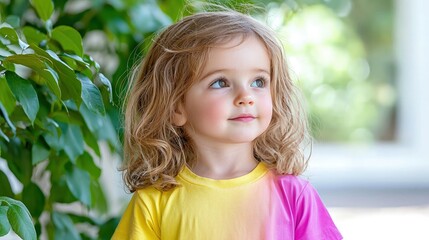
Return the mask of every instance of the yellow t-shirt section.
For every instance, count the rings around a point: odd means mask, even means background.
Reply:
[[[139,190],[135,192],[115,232],[113,239],[184,239],[188,240],[199,239],[265,239],[267,228],[266,224],[269,220],[271,196],[273,174],[267,169],[263,163],[259,163],[256,168],[246,175],[237,178],[222,180],[216,180],[198,176],[185,167],[176,178],[181,186],[167,192],[159,191],[152,187]]]

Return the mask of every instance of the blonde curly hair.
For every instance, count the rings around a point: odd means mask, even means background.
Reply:
[[[166,192],[179,184],[174,179],[185,165],[192,166],[196,159],[194,146],[181,127],[176,126],[171,122],[177,105],[182,101],[187,90],[198,80],[206,62],[210,49],[223,44],[236,37],[256,36],[266,47],[271,60],[271,90],[273,105],[273,115],[268,129],[253,142],[254,157],[279,173],[299,175],[306,169],[307,161],[302,150],[303,142],[307,139],[307,122],[298,97],[297,91],[290,78],[282,46],[272,31],[251,17],[234,11],[198,13],[187,17],[163,30],[156,39],[141,63],[136,66],[131,77],[132,83],[127,93],[127,99],[125,103],[124,162],[122,168],[124,181],[131,192],[150,186]]]

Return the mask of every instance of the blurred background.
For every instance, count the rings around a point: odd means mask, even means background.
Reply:
[[[429,108],[427,104],[429,100],[429,68],[427,57],[429,53],[428,2],[423,0],[278,0],[274,1],[256,0],[210,1],[248,12],[275,30],[284,45],[293,79],[301,89],[305,98],[312,134],[315,138],[308,170],[303,177],[309,179],[320,193],[345,239],[429,239],[429,147]],[[118,171],[121,161],[120,141],[122,133],[120,108],[129,69],[145,52],[155,33],[184,16],[200,11],[205,1],[163,0],[74,0],[64,1],[54,0],[55,11],[51,18],[53,26],[64,25],[71,26],[81,34],[85,53],[91,56],[100,66],[100,71],[110,80],[113,90],[113,102],[104,106],[114,135],[100,140],[101,156],[94,156],[94,163],[101,171],[99,178],[106,208],[102,209],[87,208],[78,202],[83,199],[62,203],[58,200],[54,207],[69,216],[76,214],[92,220],[70,218],[76,229],[67,229],[75,239],[86,238],[109,238],[129,198]],[[36,13],[27,1],[0,0],[1,20],[7,22],[9,15],[21,16],[21,25],[29,24],[36,27]],[[13,192],[18,196],[23,188],[22,182],[10,168],[7,162],[0,159],[0,168],[8,178]],[[92,231],[82,230],[81,224],[91,225]],[[243,4],[257,5],[262,9],[247,8]],[[70,210],[70,206],[79,208],[78,214]],[[43,185],[34,175],[33,182]],[[48,234],[42,232],[42,238],[48,238]],[[50,190],[44,192],[47,199]]]

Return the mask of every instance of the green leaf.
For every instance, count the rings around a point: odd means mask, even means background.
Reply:
[[[9,126],[14,134],[16,133],[16,128],[12,122],[11,121],[8,114],[6,109],[3,105],[1,101],[0,102],[0,116],[2,115],[6,122]],[[2,132],[2,137],[9,141],[8,137]]]
[[[7,217],[7,212],[9,208],[9,206],[0,206],[0,237],[5,235],[9,233],[11,228],[9,221]]]
[[[91,155],[87,152],[86,152],[80,156],[77,160],[76,162],[76,166],[84,170],[89,173],[92,178],[93,179],[97,179],[99,178],[101,174],[101,170],[94,162],[94,160]]]
[[[99,77],[97,78],[105,87],[109,93],[109,102],[112,103],[113,96],[113,92],[112,88],[111,83],[102,73],[99,73],[97,76]]]
[[[77,125],[70,124],[66,125],[61,125],[64,134],[61,137],[64,144],[63,148],[67,155],[73,163],[75,163],[78,156],[80,156],[84,151],[84,141],[82,133],[80,127]]]
[[[81,114],[87,126],[92,133],[97,133],[98,130],[103,127],[103,119],[95,112],[88,109],[85,104],[84,104],[80,106],[79,111]]]
[[[1,55],[0,56],[2,61],[3,61],[1,65],[0,66],[2,69],[2,71],[5,70],[15,71],[15,66],[14,64],[7,61],[5,61],[5,58],[14,55],[11,53],[6,51],[6,46],[3,47],[1,41],[0,42],[0,49],[4,50],[3,51],[2,53],[0,50],[0,54],[3,54]]]
[[[2,203],[6,203],[6,205],[10,205],[15,205],[21,208],[26,213],[31,217],[31,215],[30,213],[23,203],[19,201],[12,198],[1,196],[0,197],[0,205],[5,205],[5,204]]]
[[[76,71],[80,72],[81,70],[78,65],[76,61],[77,60],[75,60],[64,55],[59,55],[60,59],[64,62],[71,68],[75,71]],[[92,77],[92,72],[91,75]]]
[[[82,130],[85,142],[87,145],[87,146],[91,148],[98,157],[101,157],[101,152],[98,143],[98,141],[95,135],[87,128],[83,128]]]
[[[10,120],[15,123],[21,124],[25,124],[20,126],[27,126],[28,122],[29,123],[31,124],[28,117],[24,111],[24,110],[21,105],[18,104],[14,111],[13,112],[10,116]],[[26,127],[25,129],[27,129]]]
[[[99,182],[95,180],[92,180],[91,183],[91,187],[90,185],[92,204],[91,202],[91,207],[96,209],[98,212],[102,213],[106,213],[108,209],[108,206],[105,195],[101,186]]]
[[[62,239],[79,240],[81,239],[80,235],[74,227],[74,225],[72,221],[68,215],[57,212],[53,212],[52,215],[52,219],[55,226],[55,235],[54,239]]]
[[[1,137],[7,141],[8,142],[9,142],[9,138],[7,136],[2,130],[1,128],[0,130],[0,137]],[[0,157],[1,155],[1,147],[0,149]],[[1,102],[0,104],[1,106]]]
[[[46,57],[35,54],[22,54],[18,55],[13,55],[5,58],[4,62],[8,62],[22,65],[30,68],[42,77],[46,82],[45,82],[48,87],[55,95],[57,97],[61,100],[61,92],[59,84],[59,78],[57,72],[51,67],[53,63]]]
[[[69,51],[74,53],[79,56],[82,57],[83,53],[83,48],[81,35],[74,28],[67,26],[58,26],[52,30],[52,38],[60,44],[64,51],[69,52]]]
[[[63,138],[61,137],[62,133],[62,130],[57,123],[53,120],[48,118],[44,122],[44,126],[46,130],[43,135],[43,136],[45,140],[49,146],[57,151],[59,151],[63,149],[64,145]]]
[[[72,112],[72,109],[68,108],[67,104],[65,104],[68,109],[66,113],[64,110],[54,112],[49,115],[56,121],[61,122],[66,122],[70,124],[81,125],[82,123],[82,117],[79,113],[74,110]]]
[[[19,46],[20,46],[21,49],[26,49],[30,46],[29,45],[21,40],[15,30],[10,25],[6,24],[2,24],[0,28],[0,37],[4,38],[9,40],[11,44],[15,44]]]
[[[59,75],[56,70],[53,69],[49,64],[45,62],[43,71],[39,72],[39,73],[46,81],[47,85],[50,89],[55,95],[58,99],[62,99],[63,98],[62,93],[62,89],[60,85],[61,85],[60,79]]]
[[[99,130],[97,134],[100,140],[103,139],[107,140],[111,145],[116,146],[118,145],[118,136],[116,131],[109,116],[106,113],[106,115],[102,117],[102,121],[103,125]]]
[[[62,56],[68,58],[72,59],[78,63],[79,64],[86,67],[90,67],[90,64],[84,61],[83,58],[73,54],[64,53]]]
[[[32,7],[33,6],[36,10],[36,11],[39,16],[43,21],[47,21],[51,16],[53,12],[54,8],[54,6],[52,0],[31,0]]]
[[[81,81],[82,85],[82,97],[83,101],[88,108],[90,110],[96,113],[103,115],[105,114],[105,110],[103,100],[100,92],[98,88],[93,84],[89,78],[82,74],[77,74],[78,79]]]
[[[68,187],[66,182],[65,177],[59,181],[54,181],[52,178],[51,181],[52,183],[51,194],[48,201],[52,202],[69,203],[76,202],[78,199],[73,195]]]
[[[0,75],[0,103],[2,104],[6,111],[7,115],[10,115],[13,111],[15,109],[16,103],[16,99],[8,84],[8,83],[4,75]]]
[[[32,125],[39,109],[39,102],[37,94],[33,86],[29,81],[22,78],[16,74],[12,72],[6,71],[6,78],[11,89],[13,93],[23,108],[24,111],[30,120]]]
[[[35,183],[31,182],[25,186],[24,187],[22,194],[22,201],[27,207],[34,218],[39,218],[42,213],[44,209],[45,203],[45,197],[43,193],[39,187]]]
[[[66,169],[66,182],[68,187],[74,196],[87,206],[91,206],[91,196],[90,185],[91,181],[88,172],[87,172],[76,167],[72,165],[67,168]]]
[[[88,55],[84,55],[84,58],[83,56],[84,61],[90,64],[90,66],[94,67],[97,72],[101,71],[100,70],[100,66],[92,57]]]
[[[58,73],[59,79],[59,85],[61,89],[62,94],[61,99],[65,100],[69,99],[73,99],[79,106],[82,101],[81,97],[82,87],[81,82],[77,78],[75,73],[72,68],[71,68],[58,57],[54,52],[49,50],[45,51],[37,47],[38,46],[30,45],[35,51],[38,54],[48,59],[52,62],[52,67],[55,72]]]
[[[25,37],[28,43],[31,44],[40,45],[42,42],[47,41],[47,36],[38,30],[30,26],[24,26],[22,30]]]
[[[8,149],[4,152],[2,157],[7,160],[8,167],[21,183],[25,185],[29,183],[31,179],[33,171],[33,167],[31,163],[31,153],[30,149],[26,145],[25,140],[18,137],[10,138],[10,142],[8,144]]]
[[[79,215],[71,213],[68,213],[68,215],[75,224],[78,223],[86,223],[92,225],[101,225],[103,221],[100,219],[94,216],[95,217]]]
[[[0,171],[0,196],[14,197],[14,193],[13,192],[8,178],[4,172],[2,171]]]
[[[100,226],[99,235],[99,239],[103,240],[107,240],[111,239],[113,234],[119,223],[120,219],[119,217],[115,217],[108,220],[103,224]]]
[[[8,24],[4,24],[0,25],[0,37],[1,37],[10,41],[10,43],[18,43],[18,39],[19,39],[17,34],[15,30]]]
[[[31,217],[22,207],[15,205],[11,205],[8,210],[7,216],[8,215],[9,222],[14,232],[23,239],[36,239],[36,234],[33,223],[32,222]]]
[[[32,164],[35,165],[42,161],[47,159],[50,153],[50,151],[43,146],[43,145],[38,142],[36,142],[32,147]]]
[[[19,17],[15,15],[9,15],[8,17],[7,15],[5,22],[11,25],[11,27],[15,28],[19,28],[20,26],[20,17]]]
[[[0,197],[0,205],[6,205],[2,203],[6,203],[8,206],[7,217],[10,225],[13,231],[20,237],[25,240],[30,239],[28,240],[36,239],[36,232],[32,221],[31,216],[28,210],[23,203],[13,199],[6,197]]]

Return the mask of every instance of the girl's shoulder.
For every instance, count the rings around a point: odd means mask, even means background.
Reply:
[[[300,189],[306,188],[310,183],[309,181],[300,176],[297,176],[289,174],[281,175],[283,174],[274,174],[276,182],[282,186],[295,188]]]
[[[280,198],[283,204],[288,206],[293,211],[296,224],[295,229],[296,238],[303,239],[342,239],[341,234],[336,227],[327,209],[317,191],[308,180],[302,178],[302,177],[290,175],[276,175],[276,184],[281,193]]]
[[[275,174],[274,179],[276,186],[284,193],[295,199],[301,198],[302,196],[306,197],[305,196],[317,194],[317,192],[310,182],[302,177],[288,174],[284,175]]]
[[[162,201],[165,197],[165,195],[169,195],[173,190],[168,191],[164,191],[160,190],[153,186],[150,186],[136,190],[133,194],[133,196],[141,201],[148,203],[158,203]]]

